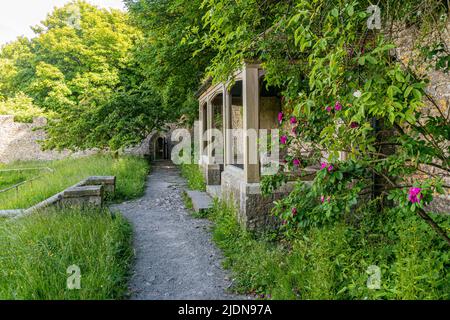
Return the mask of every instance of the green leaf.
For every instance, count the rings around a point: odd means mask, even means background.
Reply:
[[[350,17],[353,16],[354,12],[354,9],[352,5],[349,5],[347,8],[347,13]]]
[[[338,17],[339,13],[338,9],[336,8],[335,8],[331,10],[331,15],[334,17]]]
[[[395,73],[395,77],[397,81],[402,83],[406,81],[405,80],[403,74],[399,71],[397,70]]]

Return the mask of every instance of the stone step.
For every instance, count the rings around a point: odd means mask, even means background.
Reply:
[[[186,192],[190,199],[191,199],[194,211],[200,213],[205,211],[211,208],[213,204],[213,200],[212,199],[206,192],[198,191],[193,191],[189,190],[191,191],[186,191]]]

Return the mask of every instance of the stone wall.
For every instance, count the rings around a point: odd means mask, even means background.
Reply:
[[[245,228],[249,230],[262,230],[268,227],[275,226],[281,222],[270,213],[273,207],[273,202],[287,196],[292,190],[294,186],[294,182],[289,182],[273,192],[270,196],[265,197],[261,194],[260,183],[247,183],[244,181],[243,170],[232,166],[227,166],[222,173],[221,182],[221,195],[222,199],[233,204],[237,209],[239,223]]]
[[[436,30],[423,39],[418,37],[419,32],[412,27],[408,29],[401,25],[394,26],[393,31],[394,42],[396,43],[395,55],[403,65],[413,69],[415,73],[421,76],[425,76],[429,81],[426,91],[433,102],[428,99],[424,100],[425,106],[422,110],[423,115],[437,116],[444,115],[450,119],[450,74],[435,69],[432,62],[423,58],[420,51],[425,46],[438,42],[450,43],[450,22],[448,22],[446,28],[442,33]],[[436,195],[435,199],[430,205],[428,209],[437,212],[450,213],[450,195],[447,188],[447,194],[443,195]],[[431,175],[442,177],[446,185],[450,185],[450,176],[448,172],[434,167],[422,165],[421,170]],[[426,178],[428,174],[422,173],[411,178],[411,182],[420,179]],[[448,140],[442,147],[449,147]],[[436,159],[435,162],[441,164],[443,163]]]
[[[88,152],[79,152],[75,153],[68,151],[59,152],[57,151],[43,151],[39,143],[39,142],[45,138],[45,132],[42,130],[38,130],[38,128],[46,124],[46,119],[42,117],[35,118],[32,123],[20,123],[14,121],[14,116],[10,115],[0,115],[0,163],[7,163],[15,161],[46,160],[55,160],[64,158],[70,156],[80,156],[94,153],[92,151]]]

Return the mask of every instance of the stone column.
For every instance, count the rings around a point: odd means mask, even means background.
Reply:
[[[198,130],[199,134],[199,164],[202,164],[203,157],[204,153],[203,149],[204,145],[203,136],[204,132],[203,127],[204,129],[204,109],[203,107],[204,103],[203,101],[199,101],[199,126]]]
[[[260,170],[258,146],[259,118],[259,100],[260,96],[259,91],[259,69],[258,65],[245,65],[243,72],[243,111],[244,147],[243,153],[244,159],[244,178],[247,183],[258,183],[260,180]]]
[[[224,166],[232,163],[231,140],[231,111],[232,100],[231,93],[227,89],[225,83],[223,86],[223,125],[224,133],[223,131],[224,143]]]
[[[208,147],[207,149],[208,165],[212,165],[212,150],[211,146],[212,142],[212,138],[213,120],[213,108],[211,99],[208,98],[207,103],[207,131],[208,129],[207,140]]]

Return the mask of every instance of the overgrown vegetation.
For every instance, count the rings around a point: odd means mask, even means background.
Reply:
[[[137,197],[143,193],[145,184],[145,178],[149,170],[147,161],[140,158],[129,156],[120,157],[116,159],[108,155],[96,155],[74,159],[70,158],[62,160],[46,162],[32,162],[31,164],[35,166],[39,163],[44,166],[51,167],[55,171],[45,173],[37,180],[19,187],[18,194],[13,190],[0,194],[0,209],[14,209],[27,208],[73,185],[90,176],[101,175],[114,175],[117,179],[117,183],[115,197],[113,200],[118,201]],[[16,163],[3,167],[6,168],[14,168],[25,165]]]
[[[42,212],[18,219],[0,220],[0,299],[26,300],[31,299],[41,300],[86,299],[117,299],[124,298],[127,288],[127,280],[129,272],[129,264],[132,258],[131,241],[131,228],[128,222],[119,214],[112,215],[108,210],[90,209],[65,209]],[[67,285],[68,278],[74,273],[67,269],[71,266],[79,267],[81,278],[80,289],[69,289]]]
[[[130,262],[132,257],[131,240],[131,227],[120,213],[111,213],[108,209],[86,208],[54,208],[15,219],[0,219],[0,299],[37,299],[41,300],[80,299],[120,299],[126,296]],[[9,165],[2,165],[2,169],[44,165],[53,168],[54,172],[47,173],[41,178],[21,187],[18,194],[11,192],[0,194],[0,208],[25,208],[38,202],[91,175],[115,175],[117,179],[115,201],[138,197],[143,193],[145,181],[149,168],[146,160],[129,156],[116,158],[106,155],[96,155],[82,158],[47,162],[17,163]],[[72,265],[81,271],[81,289],[70,289],[67,285],[68,278],[73,274]]]
[[[188,184],[188,188],[192,190],[197,190],[204,191],[206,190],[206,186],[203,175],[202,174],[199,169],[199,166],[195,164],[183,164],[179,166],[181,170],[181,175],[185,178],[186,178]]]
[[[0,190],[2,190],[13,186],[25,181],[33,178],[39,175],[40,174],[40,170],[39,169],[35,170],[28,170],[6,171],[2,171],[1,166],[0,169]]]
[[[273,231],[258,235],[243,231],[237,222],[235,209],[223,202],[216,202],[209,215],[215,224],[213,231],[214,239],[226,256],[225,266],[232,270],[237,292],[255,294],[260,298],[279,299],[449,299],[450,286],[449,263],[450,254],[444,242],[418,217],[401,215],[396,209],[391,210],[388,217],[381,216],[375,211],[369,211],[363,215],[357,225],[341,221],[322,227],[314,227],[308,230],[298,229],[288,238]],[[371,265],[381,269],[381,289],[368,289],[367,282],[369,278],[375,274]],[[443,217],[434,217],[443,221]]]

